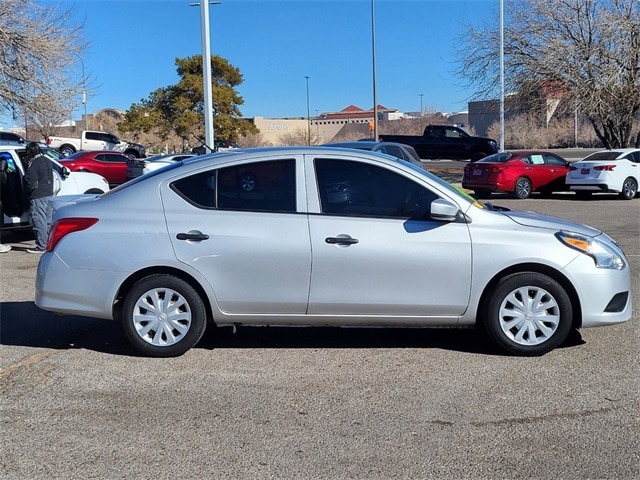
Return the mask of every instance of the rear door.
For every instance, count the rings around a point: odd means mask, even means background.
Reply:
[[[256,161],[223,168],[204,170],[163,186],[161,191],[168,229],[177,258],[197,269],[212,285],[219,308],[227,314],[305,314],[307,306],[311,266],[311,255],[307,215],[303,213],[307,206],[301,199],[304,194],[304,178],[297,165],[301,165],[301,159],[287,157],[263,161]]]

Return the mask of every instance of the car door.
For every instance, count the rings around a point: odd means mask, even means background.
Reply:
[[[126,166],[129,159],[125,156],[121,154],[111,153],[101,153],[96,155],[95,159],[100,163],[99,167],[101,171],[94,172],[106,177],[110,184],[119,184],[123,183],[127,180],[126,175]]]
[[[310,280],[311,256],[307,215],[298,212],[298,204],[303,204],[304,180],[296,178],[296,158],[285,158],[269,161],[244,163],[240,165],[202,171],[172,182],[161,190],[168,229],[177,259],[198,270],[211,283],[220,310],[227,314],[302,314],[306,312]],[[302,189],[299,196],[296,188]]]
[[[354,323],[358,322],[357,316],[398,316],[409,322],[419,317],[452,317],[452,322],[467,309],[471,283],[471,249],[470,234],[466,223],[433,221],[428,214],[431,202],[439,197],[434,191],[413,179],[389,168],[355,160],[317,157],[312,160],[314,166],[306,165],[316,173],[316,182],[308,180],[307,184],[317,184],[320,213],[309,217],[313,262],[308,314],[352,316]]]

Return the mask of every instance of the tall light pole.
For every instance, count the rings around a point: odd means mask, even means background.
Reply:
[[[310,147],[310,137],[311,133],[310,118],[310,111],[309,90],[309,76],[305,76],[306,82],[306,90],[307,112],[307,117],[308,134],[307,136],[308,144]]]
[[[84,64],[82,57],[78,54],[74,52],[70,52],[80,60],[81,64],[83,84],[83,93],[82,102],[84,106],[85,130],[89,130],[89,120],[87,114],[87,103],[86,84],[86,80]]]
[[[374,117],[373,121],[374,133],[374,140],[377,141],[378,139],[378,131],[377,98],[376,75],[376,58],[375,35],[375,19],[374,0],[371,0],[372,33],[372,60],[373,92],[373,111]]]
[[[209,27],[209,10],[208,5],[212,5],[221,4],[221,1],[202,1],[198,3],[192,3],[188,6],[200,6],[201,16],[202,52],[203,76],[204,98],[205,147],[207,153],[211,151],[215,148],[215,143],[213,119],[212,75],[211,68],[210,34]]]
[[[500,60],[500,118],[499,125],[500,123],[499,136],[499,148],[500,152],[504,151],[505,134],[504,115],[504,99],[505,95],[504,76],[504,0],[500,0],[500,54],[499,52]]]
[[[422,94],[418,94],[420,98],[420,115],[422,118],[423,114],[423,96],[424,94],[420,93]]]

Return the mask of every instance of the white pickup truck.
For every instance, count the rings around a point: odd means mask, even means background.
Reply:
[[[85,131],[81,133],[81,138],[61,137],[51,136],[46,138],[46,142],[49,147],[55,148],[65,156],[67,156],[82,150],[102,150],[119,151],[132,158],[144,158],[146,154],[144,146],[139,144],[122,141],[116,136],[110,133],[97,131]]]

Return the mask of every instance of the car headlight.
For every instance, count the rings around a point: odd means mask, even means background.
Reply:
[[[622,251],[614,245],[602,241],[597,239],[574,233],[560,231],[556,233],[556,238],[569,247],[579,251],[593,258],[597,268],[601,268],[619,270],[625,268],[626,264]]]

